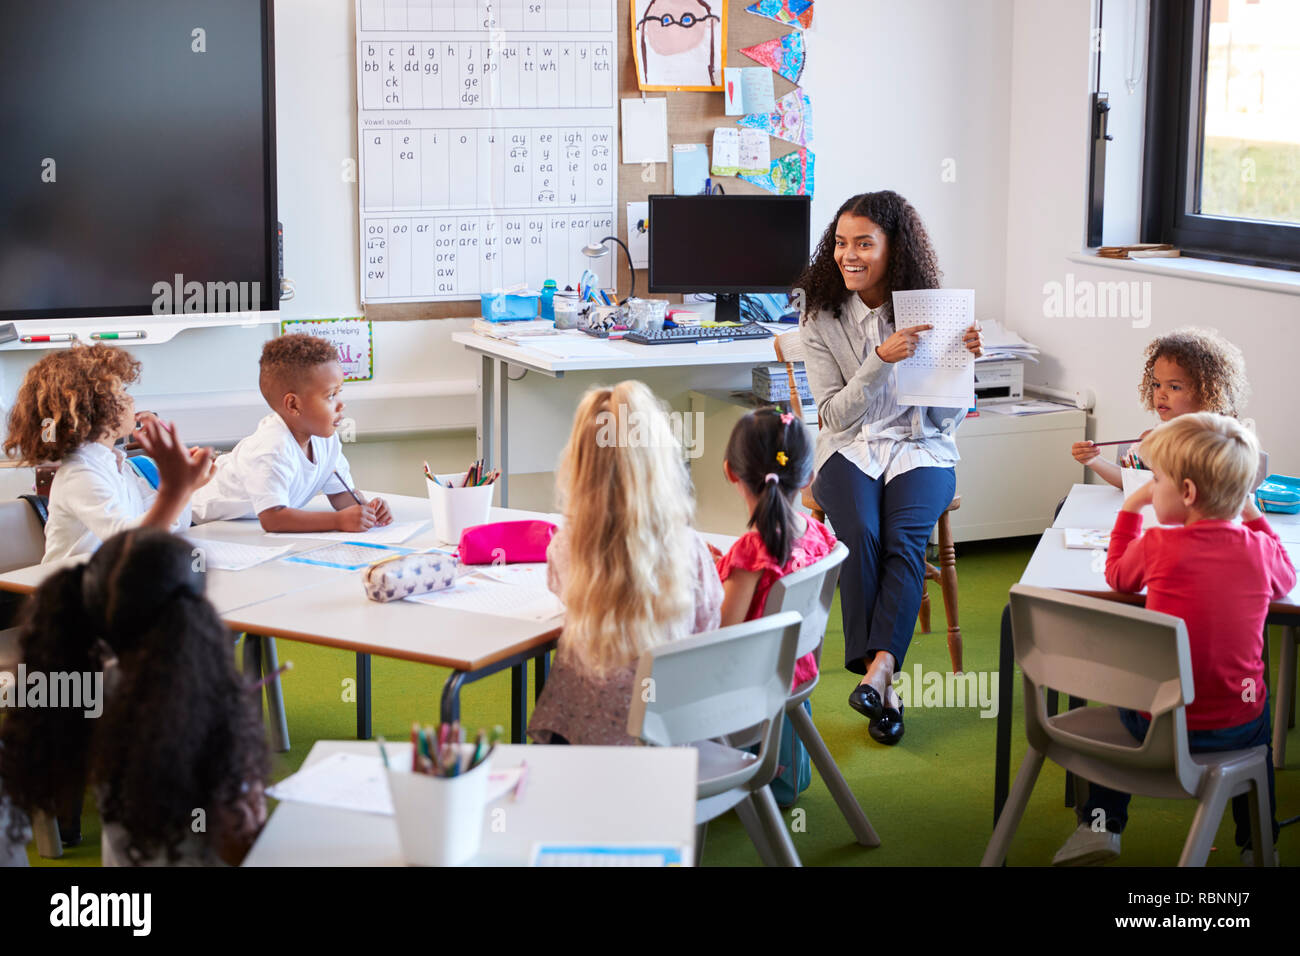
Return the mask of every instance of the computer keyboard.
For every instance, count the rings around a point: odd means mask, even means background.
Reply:
[[[650,331],[628,331],[623,340],[639,344],[654,345],[705,342],[721,342],[737,340],[753,340],[773,337],[773,333],[759,324],[752,323],[740,326],[680,326],[675,328]]]

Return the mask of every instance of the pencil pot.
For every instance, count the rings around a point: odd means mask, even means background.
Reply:
[[[447,487],[448,484],[456,485],[465,478],[463,473],[452,475],[437,475],[436,482],[425,477],[431,505],[434,533],[441,542],[456,545],[465,528],[488,523],[495,485],[489,484],[474,487]]]
[[[455,866],[464,864],[477,855],[480,849],[489,777],[488,760],[455,777],[442,777],[390,768],[387,775],[403,859],[409,866]]]

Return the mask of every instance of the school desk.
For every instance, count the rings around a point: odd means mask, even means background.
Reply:
[[[500,468],[502,472],[498,501],[503,507],[508,505],[509,366],[513,366],[554,378],[561,378],[569,371],[624,371],[637,369],[762,364],[777,361],[771,338],[705,344],[689,343],[647,346],[620,340],[602,340],[584,336],[544,336],[526,344],[498,340],[472,332],[460,332],[452,334],[452,340],[480,356],[478,456],[486,460],[489,468]],[[545,350],[554,343],[572,337],[585,344],[574,348],[604,354],[564,357]],[[768,324],[775,334],[795,329],[793,324]]]
[[[694,748],[547,746],[499,745],[492,758],[493,768],[512,768],[527,760],[527,779],[521,800],[507,794],[490,805],[484,815],[481,850],[471,865],[528,866],[535,842],[598,845],[652,844],[681,846],[684,866],[693,862],[698,755]],[[243,866],[399,866],[403,864],[394,817],[285,801],[279,803],[244,861]],[[375,743],[346,741],[317,741],[302,766],[307,767],[337,752],[377,754]]]
[[[1113,592],[1105,582],[1104,561],[1095,562],[1092,550],[1066,548],[1064,542],[1065,528],[1111,530],[1124,498],[1122,491],[1108,484],[1074,484],[1052,527],[1044,531],[1019,582],[1027,585],[1060,589],[1130,604],[1145,604],[1145,596]],[[998,705],[995,752],[994,825],[1009,793],[1011,728],[1015,675],[1009,604],[1003,610],[1000,639]],[[1300,515],[1265,513],[1265,517],[1284,543],[1293,564],[1300,568]],[[1293,628],[1300,626],[1300,583],[1284,600],[1271,604],[1267,622]],[[1275,752],[1279,733],[1284,736],[1292,701],[1275,700],[1274,726]],[[1287,635],[1281,667],[1295,668],[1293,633]],[[1055,700],[1048,698],[1049,713],[1055,713]],[[1267,641],[1265,651],[1267,669]]]

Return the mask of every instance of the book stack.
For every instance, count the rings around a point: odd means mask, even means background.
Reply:
[[[789,402],[790,396],[789,376],[785,364],[768,364],[754,367],[752,371],[752,388],[757,397],[768,402]],[[805,405],[813,405],[813,399],[804,364],[794,362],[795,379],[801,403]]]

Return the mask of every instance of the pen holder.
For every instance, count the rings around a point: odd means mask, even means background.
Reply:
[[[463,529],[488,522],[495,487],[491,484],[474,487],[446,487],[447,483],[455,484],[465,478],[463,473],[451,475],[437,475],[438,483],[425,477],[431,505],[434,533],[441,542],[454,545],[458,545]]]
[[[489,779],[489,761],[484,760],[480,765],[460,775],[445,778],[391,767],[386,771],[402,855],[408,866],[459,866],[473,859],[480,850]]]

